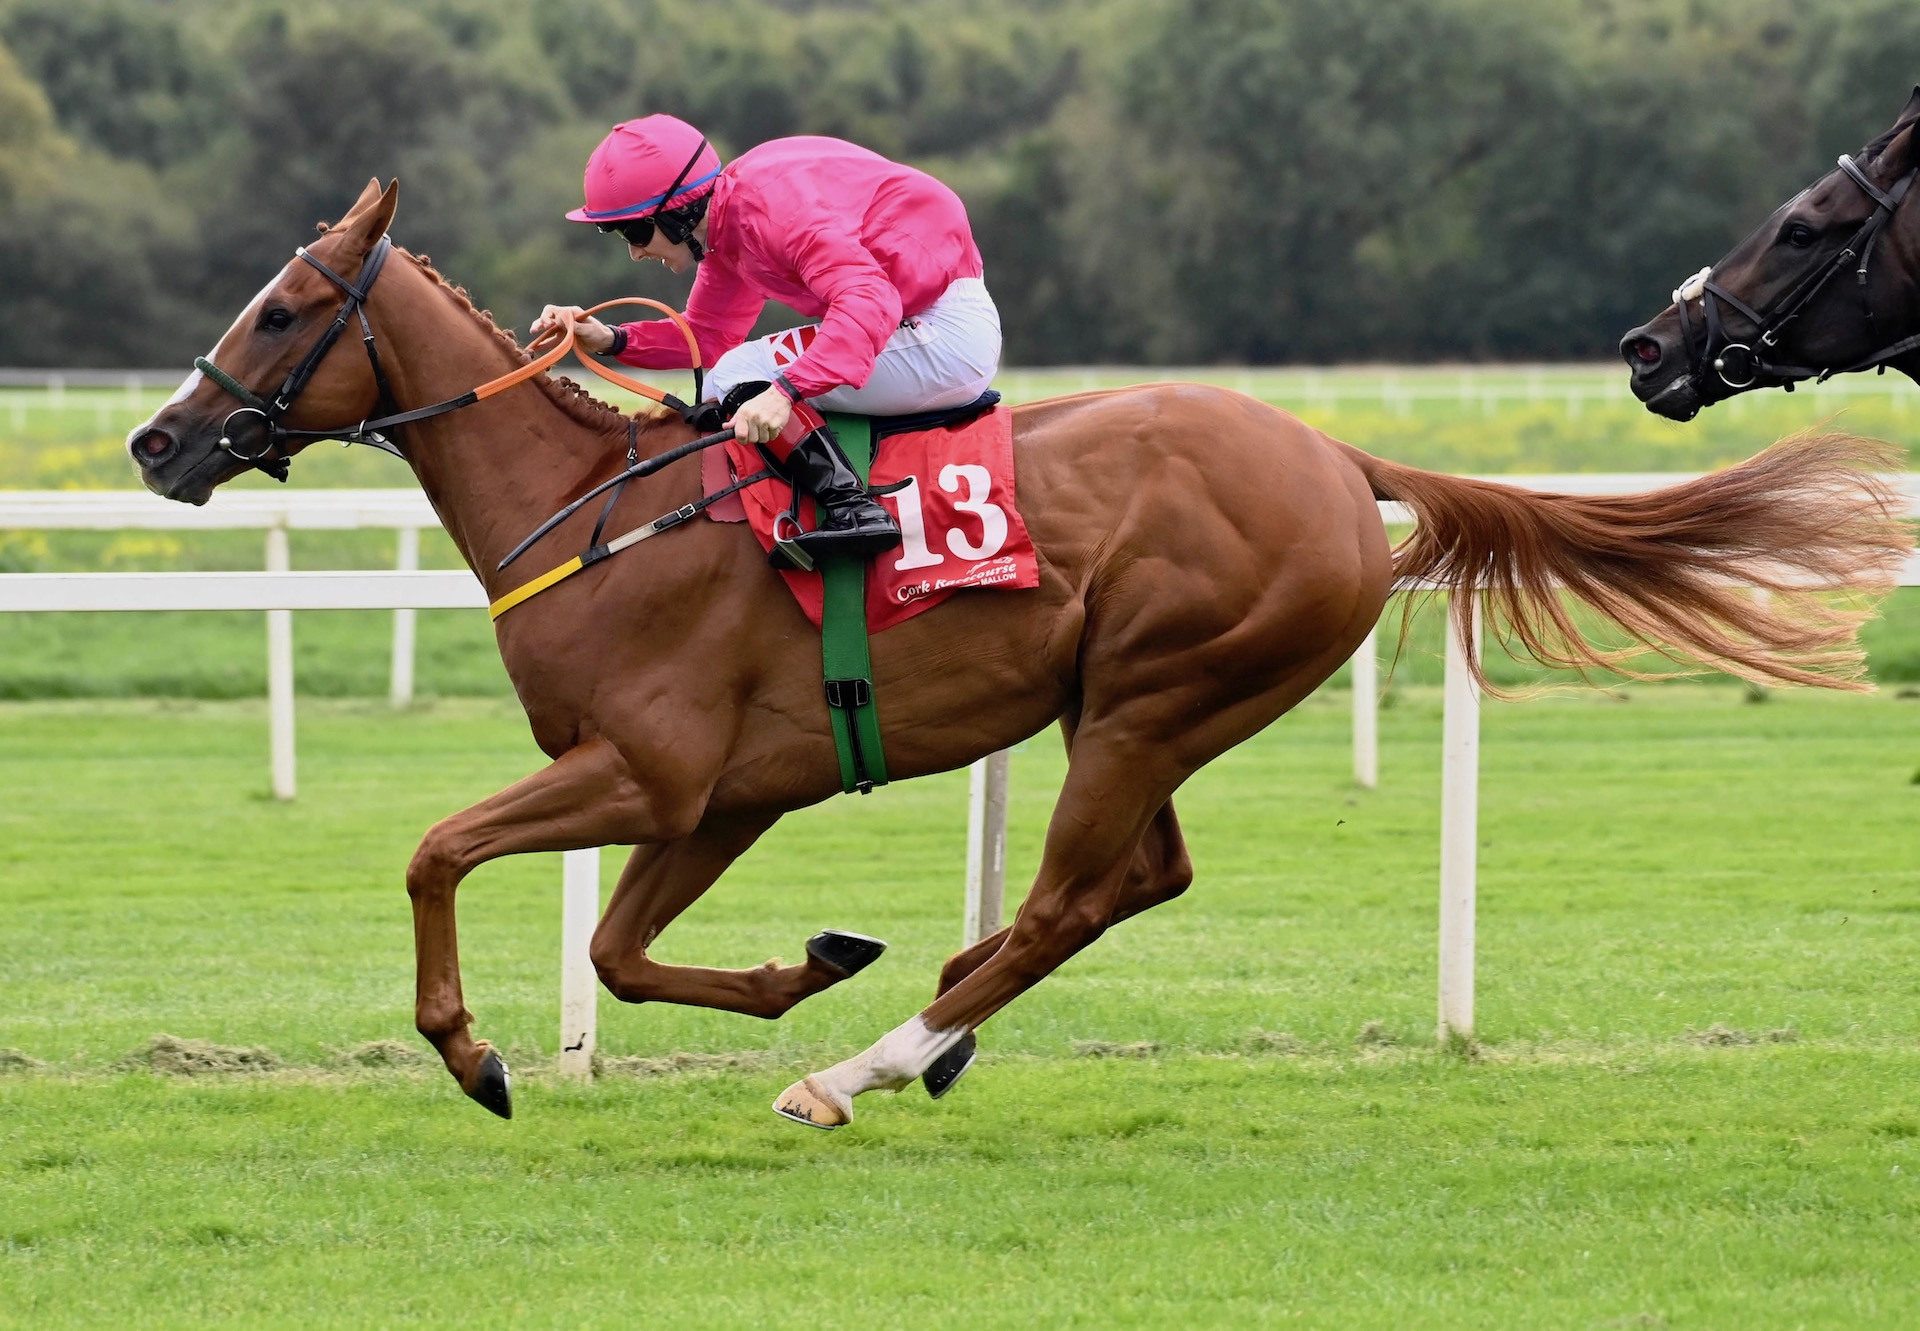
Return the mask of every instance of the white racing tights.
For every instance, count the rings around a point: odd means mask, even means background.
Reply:
[[[1001,333],[997,310],[981,278],[956,279],[930,307],[897,328],[877,356],[871,376],[861,388],[839,387],[810,400],[817,408],[869,415],[899,415],[963,405],[979,397],[990,385],[999,365]],[[721,356],[705,377],[705,396],[717,400],[738,383],[772,379],[777,371],[798,358],[811,336],[811,327],[801,327],[747,342]]]

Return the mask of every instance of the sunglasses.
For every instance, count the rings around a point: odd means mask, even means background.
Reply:
[[[651,218],[642,218],[598,223],[597,227],[600,232],[610,234],[619,234],[629,245],[644,248],[652,241],[655,231],[655,224]]]

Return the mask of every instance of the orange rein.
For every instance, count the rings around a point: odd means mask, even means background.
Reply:
[[[490,617],[497,620],[503,613],[609,554],[615,553],[683,521],[718,495],[615,538],[598,549],[576,556],[490,602]],[[487,397],[526,380],[550,367],[576,346],[577,338],[574,317],[563,315],[562,326],[535,340],[532,347],[557,332],[555,344],[521,368],[472,390],[476,399]],[[589,316],[614,306],[641,305],[660,311],[675,324],[687,341],[694,369],[700,368],[699,346],[687,320],[667,305],[647,298],[622,298],[603,302],[583,312]],[[585,355],[578,355],[580,363],[604,379],[654,402],[665,412],[677,409],[664,391],[605,368]],[[559,512],[503,560],[501,568],[594,493],[596,489]],[[722,435],[713,435],[650,460],[650,465],[657,465],[687,452],[721,441]],[[598,488],[615,484],[612,480]]]
[[[659,311],[672,321],[684,338],[689,349],[691,366],[695,371],[702,368],[701,354],[695,334],[683,316],[665,304],[648,298],[629,297],[604,301],[584,311],[590,316],[614,307],[640,305]],[[583,355],[577,358],[588,370],[607,381],[654,402],[665,405],[667,394],[645,383],[609,369],[596,360]]]
[[[470,390],[476,400],[481,400],[524,382],[549,369],[572,351],[583,366],[601,378],[664,407],[668,404],[668,394],[646,383],[606,368],[578,350],[574,318],[567,314],[559,329],[544,333],[527,347],[530,353],[549,337],[556,338],[552,346],[539,352],[528,364]],[[673,322],[687,342],[693,368],[701,368],[700,352],[697,340],[690,326],[681,314],[663,303],[646,298],[631,297],[604,301],[584,311],[589,316],[617,306],[640,305],[659,311]]]
[[[574,319],[564,315],[561,328],[543,334],[527,347],[530,353],[549,338],[555,338],[553,345],[535,355],[527,364],[470,390],[475,400],[482,400],[524,382],[549,369],[573,351],[582,365],[598,376],[655,403],[666,406],[669,395],[653,386],[608,369],[578,351]],[[663,303],[646,298],[630,297],[605,301],[584,311],[589,316],[615,306],[642,305],[659,311],[674,323],[686,340],[694,369],[701,368],[699,345],[690,326],[681,314]]]

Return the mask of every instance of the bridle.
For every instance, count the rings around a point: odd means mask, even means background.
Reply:
[[[1681,326],[1682,344],[1690,355],[1687,382],[1698,392],[1704,389],[1710,372],[1734,392],[1753,387],[1764,378],[1790,392],[1798,382],[1810,379],[1821,382],[1835,375],[1876,367],[1883,370],[1888,362],[1920,346],[1920,334],[1909,336],[1849,365],[1820,367],[1783,364],[1771,359],[1783,332],[1847,265],[1857,261],[1856,284],[1870,329],[1874,323],[1873,304],[1867,288],[1869,265],[1875,243],[1895,214],[1920,172],[1918,166],[1885,192],[1873,183],[1853,156],[1840,156],[1837,166],[1875,203],[1875,210],[1827,262],[1808,273],[1763,315],[1713,280],[1711,267],[1702,269],[1672,293]],[[1726,332],[1720,303],[1730,307],[1754,326],[1749,341],[1733,341]],[[1694,350],[1694,333],[1687,306],[1692,299],[1700,299],[1704,334],[1697,354]]]
[[[450,399],[425,407],[364,420],[354,426],[315,430],[291,430],[280,423],[350,321],[357,316],[379,393],[375,408],[396,405],[379,359],[377,343],[364,307],[393,247],[383,234],[366,258],[358,285],[345,280],[301,246],[295,253],[339,288],[346,297],[330,326],[290,372],[270,401],[252,391],[204,356],[193,362],[199,371],[243,403],[223,421],[218,448],[285,483],[291,458],[282,445],[290,440],[337,439],[347,444],[364,443],[405,460],[405,454],[380,432],[463,408],[543,373],[576,346],[575,320],[570,314],[541,338],[554,337],[554,345],[514,370]],[[494,618],[555,583],[637,543],[682,524],[741,489],[776,477],[771,468],[749,475],[602,544],[601,535],[627,482],[651,475],[681,459],[737,437],[731,425],[642,460],[637,453],[639,415],[627,419],[627,467],[563,507],[514,548],[497,567],[503,569],[595,496],[611,491],[584,552],[494,601],[489,609]],[[694,374],[696,403],[702,398],[703,379],[698,336],[683,315],[659,301],[634,296],[604,301],[584,311],[590,316],[611,308],[633,304],[653,308],[674,323],[686,341]],[[581,363],[593,373],[694,422],[706,413],[651,385],[617,373],[582,354]],[[263,438],[257,451],[245,452],[234,443],[236,419],[258,418]]]
[[[421,410],[362,420],[358,425],[320,430],[291,430],[280,422],[305,388],[350,321],[357,317],[378,390],[376,410],[393,405],[391,390],[380,361],[377,344],[364,306],[393,246],[384,234],[366,257],[358,284],[347,281],[303,247],[296,248],[296,257],[305,261],[346,294],[332,323],[285,378],[270,400],[253,392],[206,357],[195,358],[194,367],[244,404],[226,417],[216,445],[237,460],[252,465],[284,483],[288,477],[291,457],[281,445],[293,440],[337,439],[347,444],[367,444],[404,460],[404,453],[381,432],[474,401],[472,394]],[[236,423],[252,416],[259,420],[259,445],[254,451],[244,451],[235,441]]]
[[[340,276],[302,246],[295,254],[339,288],[346,297],[331,324],[282,382],[270,399],[257,394],[205,357],[195,358],[194,367],[244,405],[227,414],[216,447],[284,483],[290,470],[289,442],[325,439],[374,447],[404,461],[406,456],[390,436],[398,427],[461,409],[545,372],[575,348],[572,318],[530,345],[552,336],[554,344],[518,368],[452,398],[427,406],[366,419],[359,423],[314,430],[290,429],[281,423],[349,322],[357,318],[378,390],[375,411],[396,406],[365,307],[392,250],[391,238],[383,234],[365,259],[357,285]],[[661,302],[640,298],[622,298],[594,305],[588,314],[623,305],[645,305],[670,317],[686,339],[695,369],[695,398],[700,397],[700,359],[695,335],[683,317]],[[684,415],[690,410],[681,400],[652,386],[606,369],[583,356],[582,363],[601,377]],[[236,442],[236,422],[256,418],[261,440],[249,451]]]

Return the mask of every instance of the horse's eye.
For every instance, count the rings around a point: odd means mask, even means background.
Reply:
[[[1818,237],[1814,229],[1803,222],[1792,222],[1783,231],[1783,239],[1790,245],[1801,248],[1811,246]]]
[[[295,321],[292,312],[282,307],[275,307],[264,312],[260,320],[260,327],[265,330],[275,332],[284,331]]]

